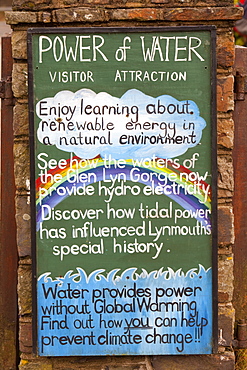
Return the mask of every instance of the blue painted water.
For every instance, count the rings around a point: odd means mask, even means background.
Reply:
[[[174,272],[171,268],[148,272],[144,269],[138,273],[136,268],[130,268],[122,272],[117,268],[108,273],[102,269],[96,270],[88,276],[83,269],[79,268],[75,271],[68,271],[64,277],[52,279],[49,272],[42,274],[39,278],[37,283],[38,347],[39,355],[43,356],[92,355],[117,355],[126,354],[130,355],[153,354],[208,354],[212,352],[212,269],[205,270],[203,266],[184,272],[180,269]]]

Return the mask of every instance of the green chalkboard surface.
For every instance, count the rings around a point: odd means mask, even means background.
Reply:
[[[212,353],[214,349],[215,312],[213,295],[215,274],[215,82],[215,31],[212,27],[123,29],[93,28],[29,29],[30,136],[31,140],[33,249],[35,260],[35,281],[37,321],[35,327],[38,354],[42,356],[78,355],[145,354],[195,354]]]

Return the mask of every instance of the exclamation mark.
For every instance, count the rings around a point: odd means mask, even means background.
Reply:
[[[199,327],[200,328],[195,328],[195,342],[200,342],[201,332],[201,328]]]
[[[198,331],[198,342],[200,342],[201,333],[201,329],[199,326]]]

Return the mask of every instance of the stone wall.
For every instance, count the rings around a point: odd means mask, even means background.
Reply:
[[[232,0],[89,0],[13,0],[13,11],[6,13],[6,19],[13,29],[12,39],[14,64],[13,73],[13,90],[15,98],[14,117],[14,133],[15,137],[14,148],[15,163],[17,236],[19,259],[18,287],[19,307],[19,345],[21,354],[20,369],[24,370],[33,369],[51,370],[56,369],[71,370],[75,369],[88,370],[157,370],[177,369],[197,370],[201,367],[205,369],[234,369],[234,352],[232,347],[234,322],[234,308],[232,304],[233,288],[233,269],[234,257],[232,251],[234,240],[233,213],[232,209],[233,183],[232,153],[233,145],[233,124],[232,113],[234,106],[233,84],[234,42],[232,27],[236,19],[241,18],[242,12],[240,8],[234,8]],[[57,27],[130,26],[180,26],[184,25],[217,25],[217,96],[218,118],[218,166],[219,176],[218,183],[219,267],[218,271],[219,279],[219,347],[218,354],[207,356],[149,356],[103,357],[39,358],[32,354],[32,309],[31,268],[32,268],[30,230],[29,179],[28,87],[27,82],[27,29],[31,27]]]

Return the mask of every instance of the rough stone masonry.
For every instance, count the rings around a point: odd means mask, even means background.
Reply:
[[[234,308],[232,303],[233,291],[233,265],[234,257],[232,251],[234,240],[233,214],[232,209],[233,181],[232,153],[234,128],[232,114],[234,106],[233,83],[234,44],[233,27],[234,22],[242,17],[241,8],[235,8],[232,0],[74,0],[13,0],[13,10],[6,13],[6,20],[13,30],[12,38],[14,65],[13,70],[13,90],[15,99],[14,114],[14,140],[17,236],[19,259],[18,286],[19,308],[19,346],[21,354],[20,370],[34,370],[38,369],[49,370],[57,369],[64,370],[121,370],[151,370],[184,369],[196,370],[200,368],[234,370],[233,332],[234,322]],[[217,101],[218,141],[218,220],[219,230],[218,260],[219,344],[218,354],[207,356],[151,356],[99,357],[40,358],[33,355],[32,338],[31,242],[30,238],[29,173],[28,91],[27,76],[27,29],[31,27],[92,27],[96,26],[113,27],[180,26],[184,25],[215,25],[217,29]]]

